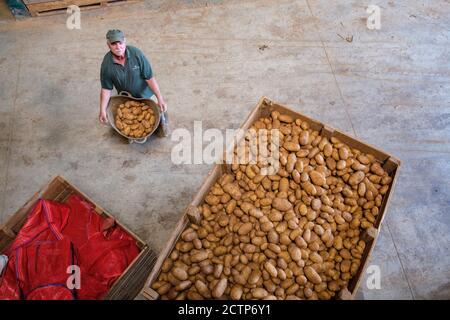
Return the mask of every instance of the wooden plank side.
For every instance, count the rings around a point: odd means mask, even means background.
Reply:
[[[217,180],[224,172],[223,167],[220,165],[216,164],[213,168],[208,174],[206,178],[202,184],[199,190],[194,197],[190,204],[190,205],[195,206],[197,206],[202,203],[207,194],[209,190],[214,184]]]
[[[107,6],[123,4],[129,4],[135,2],[142,1],[140,0],[75,0],[41,1],[36,1],[24,0],[25,4],[28,10],[33,17],[65,13],[67,12],[67,8],[71,5],[76,5],[82,10],[99,8]]]
[[[376,243],[379,233],[378,229],[372,228],[372,230],[368,232],[362,237],[366,244],[365,250],[361,259],[361,264],[356,274],[350,281],[348,285],[348,288],[353,298],[356,294],[358,289],[364,273],[368,265],[371,255]]]
[[[115,283],[108,293],[106,299],[111,300],[130,300],[135,298],[143,288],[148,275],[148,270],[151,270],[156,262],[157,258],[155,253],[148,246],[141,251],[138,257],[134,260]]]
[[[384,163],[390,156],[390,155],[383,151],[379,149],[378,149],[371,145],[363,142],[355,138],[341,132],[337,130],[336,129],[333,136],[337,138],[342,142],[346,144],[352,148],[357,149],[364,153],[369,153],[373,155],[376,159],[382,163]]]
[[[234,161],[234,147],[239,144],[239,143],[245,136],[245,130],[249,129],[254,122],[262,116],[262,110],[267,109],[268,111],[270,101],[266,98],[262,97],[255,106],[250,112],[250,113],[241,125],[233,138],[231,145],[227,145],[221,160],[219,161],[224,165],[231,165]],[[230,167],[227,167],[223,172],[230,172]]]
[[[128,266],[121,275],[114,283],[113,285],[108,292],[107,297],[106,295],[105,300],[114,300],[115,297],[120,294],[118,291],[119,289],[122,290],[125,284],[123,283],[129,273],[133,273],[136,269],[136,264],[142,260],[143,256],[148,252],[148,248],[144,248],[138,255]]]
[[[1,253],[11,244],[14,239],[15,238],[11,236],[10,232],[7,231],[3,229],[0,229],[0,253]]]
[[[250,128],[252,124],[264,114],[269,114],[268,112],[264,112],[265,108],[268,111],[271,103],[270,100],[265,97],[262,97],[251,111],[250,113],[241,125],[240,129],[246,130]]]
[[[103,0],[55,0],[51,1],[47,0],[22,0],[27,7],[30,6],[39,10],[47,10],[55,8],[66,8],[71,5],[75,5],[80,6],[100,3],[117,2],[129,2],[126,0],[117,0],[113,1]]]
[[[387,153],[377,148],[359,140],[332,127],[319,121],[313,119],[295,111],[292,109],[277,102],[272,102],[272,110],[276,110],[282,113],[287,114],[291,116],[295,119],[300,119],[309,123],[310,127],[314,130],[321,132],[323,131],[328,138],[333,136],[341,140],[341,142],[348,144],[351,147],[359,150],[365,153],[370,153],[374,155],[376,159],[383,163],[390,157]]]
[[[300,113],[299,113],[288,107],[276,102],[272,102],[273,106],[273,110],[279,111],[280,113],[289,115],[295,119],[300,119],[309,123],[309,124],[312,129],[320,132],[324,125],[324,124],[318,121],[308,117]]]
[[[385,212],[386,212],[396,185],[398,179],[400,167],[400,161],[392,162],[391,158],[386,162],[388,167],[392,165],[393,169],[388,169],[392,172],[390,174],[392,178],[392,181],[390,186],[388,190],[385,195],[383,195],[382,205],[381,203],[379,218],[378,216],[376,220],[374,225],[376,228],[380,228],[383,221],[385,217]]]
[[[151,289],[151,286],[155,280],[156,280],[160,273],[162,265],[165,260],[171,253],[178,239],[189,223],[189,220],[185,214],[184,214],[177,224],[174,230],[168,240],[165,248],[161,251],[155,264],[148,277],[144,287],[142,291],[144,292],[148,289]]]

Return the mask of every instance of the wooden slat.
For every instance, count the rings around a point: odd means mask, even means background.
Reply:
[[[351,300],[353,297],[349,290],[346,288],[342,289],[338,294],[338,300]]]
[[[175,229],[168,240],[166,247],[162,251],[159,256],[146,282],[142,292],[144,292],[149,289],[151,289],[151,286],[156,279],[159,275],[162,265],[165,259],[169,256],[173,249],[178,239],[181,234],[185,229],[189,223],[189,221],[186,215],[182,215],[184,216],[179,220]]]
[[[135,298],[143,288],[149,272],[155,265],[157,258],[155,253],[146,246],[139,255],[129,266],[115,283],[108,293],[107,297],[104,299],[111,300],[130,300]]]
[[[221,165],[215,165],[214,167],[208,174],[202,185],[190,204],[191,205],[198,206],[203,201],[209,190],[213,185],[217,179],[218,176],[222,175],[223,171]]]
[[[159,294],[156,291],[151,288],[145,288],[143,292],[143,296],[144,295],[146,299],[151,300],[157,300],[159,298]]]
[[[392,179],[391,185],[386,193],[383,197],[382,204],[380,208],[380,213],[383,213],[377,220],[374,225],[378,228],[380,227],[385,217],[384,213],[387,209],[391,198],[392,193],[395,188],[399,174],[400,166],[401,164],[399,160],[391,156],[385,163],[383,167],[386,171],[388,171]]]
[[[188,218],[191,223],[199,224],[201,220],[201,214],[197,206],[189,205],[186,211],[186,214]]]
[[[28,10],[33,17],[40,16],[65,13],[67,12],[67,8],[71,5],[77,5],[82,10],[99,8],[102,7],[121,4],[129,4],[135,2],[142,1],[140,0],[60,0],[54,1],[24,0],[25,5],[27,6]]]

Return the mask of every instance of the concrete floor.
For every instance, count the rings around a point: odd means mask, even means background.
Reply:
[[[154,138],[144,146],[129,145],[109,129],[98,123],[99,66],[106,51],[104,36],[108,28],[121,28],[126,32],[129,43],[140,47],[149,57],[169,107],[172,128],[184,127],[193,132],[193,120],[203,120],[203,128],[237,128],[262,95],[291,106],[297,110],[370,143],[400,158],[403,163],[396,189],[370,263],[381,267],[381,290],[368,290],[364,277],[357,297],[363,299],[450,299],[450,109],[450,1],[375,1],[381,7],[381,30],[366,29],[366,4],[353,0],[333,4],[328,0],[154,1],[82,12],[82,30],[67,30],[64,15],[15,21],[3,13],[0,22],[0,222],[4,222],[36,191],[55,175],[63,175],[136,232],[158,251],[163,247],[175,225],[211,167],[207,165],[175,165],[170,162],[171,140]],[[352,43],[341,39],[353,35]]]

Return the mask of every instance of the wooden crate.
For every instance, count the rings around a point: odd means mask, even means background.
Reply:
[[[67,200],[70,195],[75,194],[80,196],[89,202],[94,206],[96,213],[105,218],[115,219],[115,223],[135,239],[137,245],[140,251],[139,255],[134,259],[120,277],[117,279],[105,298],[107,300],[128,300],[133,299],[138,295],[148,276],[148,271],[154,266],[156,259],[156,255],[148,246],[145,242],[138,237],[135,233],[119,222],[108,212],[93,202],[90,198],[60,176],[57,176],[40,190],[1,227],[0,232],[0,252],[2,252],[11,244],[26,221],[28,215],[38,199],[52,200],[63,203]]]
[[[344,289],[335,298],[344,300],[353,299],[356,294],[360,281],[369,261],[371,253],[375,245],[378,234],[387,209],[388,204],[396,183],[398,172],[400,165],[400,160],[374,147],[359,140],[349,136],[327,125],[298,113],[287,107],[272,101],[263,96],[244,122],[241,128],[245,130],[250,128],[253,123],[260,118],[269,116],[271,112],[276,110],[283,114],[287,114],[291,116],[295,119],[299,118],[303,121],[307,121],[312,129],[319,131],[321,135],[329,138],[334,137],[353,148],[359,149],[362,152],[372,154],[379,161],[383,168],[392,178],[391,186],[383,198],[382,204],[374,226],[366,230],[361,237],[366,244],[366,248],[361,260],[361,264],[357,273],[349,282],[348,288]],[[230,165],[224,163],[215,165],[213,169],[209,172],[207,177],[187,208],[185,213],[176,226],[164,249],[160,254],[156,263],[144,287],[139,296],[142,299],[154,300],[159,298],[158,293],[150,287],[158,277],[164,260],[169,256],[181,234],[191,222],[198,223],[201,218],[197,208],[203,201],[210,189],[223,174],[231,172]]]
[[[47,0],[23,0],[28,9],[32,17],[66,13],[67,9],[70,5],[77,5],[81,10],[92,9],[122,4],[129,4],[141,0],[53,0],[55,1]]]

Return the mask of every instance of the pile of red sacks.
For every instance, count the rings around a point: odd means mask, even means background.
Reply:
[[[0,276],[0,299],[50,300],[97,299],[103,299],[113,284],[120,276],[139,253],[135,240],[114,223],[113,219],[105,219],[96,213],[93,206],[78,195],[71,195],[65,204],[39,199],[28,216],[27,220],[14,241],[3,254],[7,255],[10,260]]]

